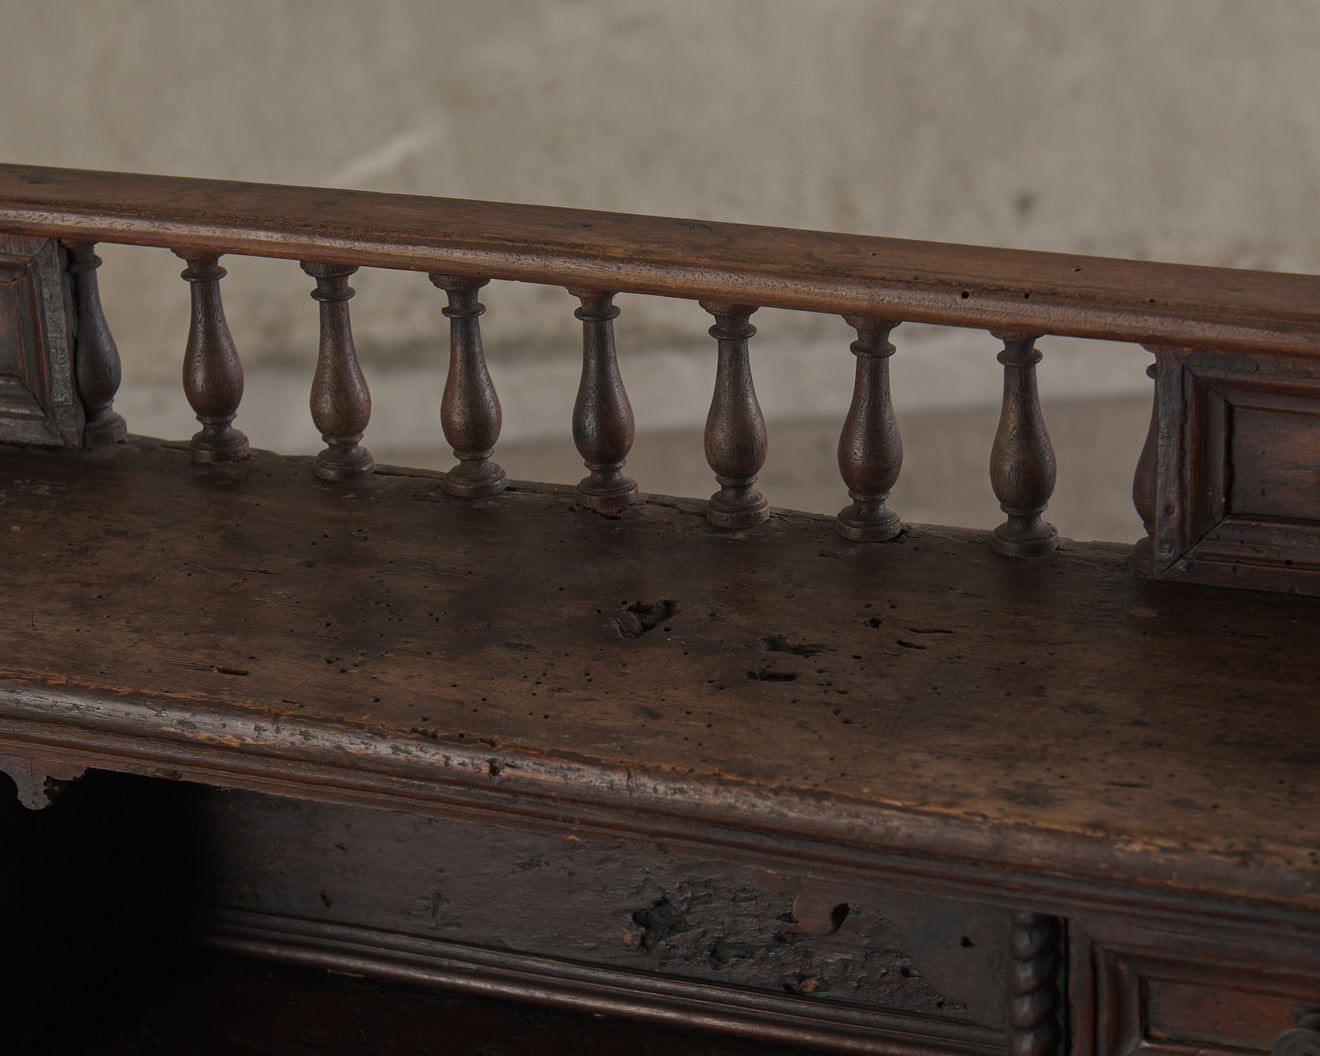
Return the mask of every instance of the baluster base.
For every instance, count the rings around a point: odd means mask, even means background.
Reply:
[[[192,460],[197,463],[211,465],[235,462],[248,457],[250,453],[248,439],[243,432],[228,426],[213,427],[205,426],[191,438],[190,444]]]
[[[332,444],[317,455],[314,467],[315,476],[320,480],[336,483],[356,479],[370,475],[375,467],[374,459],[369,450],[355,443]]]
[[[1139,574],[1150,576],[1156,575],[1158,571],[1158,563],[1156,559],[1154,543],[1149,535],[1135,543],[1128,557],[1128,566]]]
[[[836,530],[840,536],[851,541],[862,542],[878,542],[892,540],[902,533],[903,522],[897,514],[889,510],[885,504],[886,495],[877,500],[869,501],[850,492],[854,502],[836,516]]]
[[[82,442],[85,449],[111,445],[123,442],[127,439],[128,432],[125,420],[119,412],[111,411],[103,416],[86,422],[82,435]]]
[[[475,459],[463,459],[455,452],[460,461],[445,475],[444,486],[446,493],[457,498],[472,499],[490,497],[501,493],[507,488],[506,474],[500,466],[489,461],[488,456],[492,452],[488,451]]]
[[[1058,531],[1051,525],[1043,521],[1040,515],[1044,507],[1037,510],[1025,514],[1009,513],[1007,521],[994,530],[991,542],[992,550],[1002,556],[1014,558],[1044,557],[1059,547]]]
[[[578,483],[575,493],[575,500],[578,505],[604,515],[617,515],[630,506],[640,501],[639,487],[635,481],[621,475],[619,465],[601,467],[587,466],[592,472]]]
[[[767,499],[757,490],[750,486],[756,480],[731,482],[717,477],[722,486],[720,491],[711,496],[707,504],[706,517],[711,526],[723,529],[738,529],[754,527],[769,521],[769,508]]]

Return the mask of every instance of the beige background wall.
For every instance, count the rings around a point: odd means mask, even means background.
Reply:
[[[1,0],[0,155],[9,161],[510,200],[1280,270],[1320,271],[1320,5],[1308,0],[398,0],[176,0]],[[230,259],[225,291],[232,328],[250,373],[242,424],[259,444],[313,450],[316,438],[300,413],[317,339],[309,282],[293,263]],[[378,407],[369,439],[379,450],[439,444],[433,410],[446,342],[440,295],[420,276],[361,272],[353,307],[359,347]],[[190,418],[175,383],[187,326],[187,293],[169,253],[108,247],[102,283],[127,368],[123,401],[135,427],[185,434]],[[579,334],[563,291],[505,284],[487,289],[486,343],[505,405],[508,439],[566,438]],[[643,432],[695,427],[703,419],[713,369],[704,313],[686,303],[623,297],[620,350]],[[772,419],[835,420],[843,414],[850,380],[849,332],[839,320],[762,311],[754,351],[758,387]],[[906,327],[896,333],[895,397],[905,413],[997,401],[995,343],[987,335]],[[1041,387],[1055,399],[1145,392],[1144,352],[1046,342]]]

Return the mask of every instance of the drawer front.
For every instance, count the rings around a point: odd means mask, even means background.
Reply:
[[[847,1035],[853,1047],[863,1038],[911,1037],[916,1048],[952,1051],[1003,1051],[1011,920],[1001,908],[915,894],[895,887],[851,885],[694,849],[582,831],[463,821],[281,799],[252,793],[212,790],[201,793],[210,853],[211,900],[250,931],[267,921],[272,937],[296,920],[303,934],[312,926],[322,946],[351,931],[358,948],[378,935],[382,950],[406,936],[411,950],[450,963],[466,960],[477,976],[500,960],[504,969],[582,980],[585,965],[598,983],[661,996],[677,992],[735,1016],[738,1008],[780,1012]]]
[[[1138,1052],[1174,1056],[1237,1056],[1250,1053],[1269,1053],[1280,1035],[1320,1008],[1320,947],[1274,945],[1267,939],[1247,945],[1239,939],[1218,939],[1205,933],[1193,936],[1147,932],[1139,947],[1112,935],[1101,939],[1075,928],[1073,954],[1074,1052],[1109,1056],[1129,1056]]]

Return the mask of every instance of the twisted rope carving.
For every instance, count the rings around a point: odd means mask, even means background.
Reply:
[[[1272,1048],[1272,1056],[1320,1056],[1320,1011],[1306,1013],[1300,1017],[1297,1026],[1280,1034],[1276,1039]]]
[[[1056,1056],[1062,1049],[1061,1003],[1061,927],[1057,918],[1029,912],[1019,912],[1012,915],[1013,930],[1010,937],[1009,1010],[1008,1056]]]

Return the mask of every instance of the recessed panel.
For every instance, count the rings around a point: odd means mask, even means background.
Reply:
[[[1280,1031],[1295,1023],[1300,1003],[1294,998],[1251,989],[1236,989],[1197,982],[1174,981],[1152,978],[1145,981],[1145,1040],[1153,1042],[1174,1042],[1206,1052],[1268,1052]]]
[[[1246,940],[1241,933],[1218,935],[1204,923],[1183,934],[1144,930],[1140,934],[1151,946],[1132,946],[1128,942],[1138,931],[1126,922],[1094,922],[1097,932],[1124,933],[1115,943],[1092,933],[1091,922],[1078,922],[1073,933],[1074,1011],[1074,1049],[1102,1056],[1240,1056],[1269,1054],[1279,1035],[1296,1027],[1302,1015],[1320,1007],[1320,967],[1314,946],[1303,936],[1257,934]]]
[[[1160,402],[1155,558],[1146,568],[1158,577],[1246,588],[1320,595],[1320,362],[1310,357],[1274,355],[1266,351],[1238,354],[1193,350],[1161,351],[1158,379]]]
[[[22,357],[22,342],[19,327],[18,284],[12,274],[8,274],[0,264],[0,375],[13,376],[17,374]]]
[[[1228,505],[1229,515],[1248,516],[1272,519],[1320,521],[1320,413],[1264,407],[1235,405],[1232,410],[1229,444],[1231,465]]]

